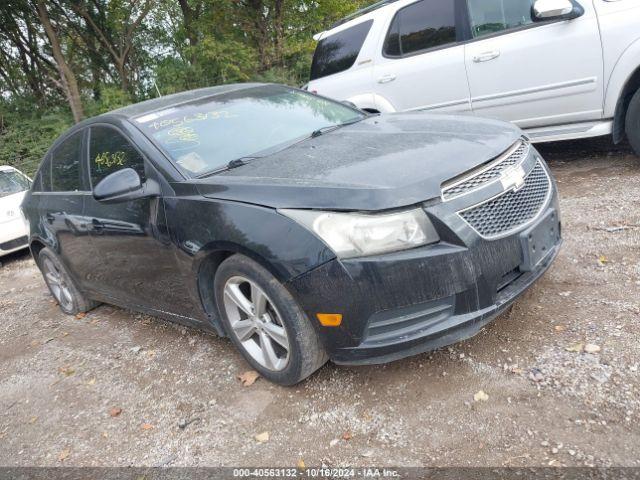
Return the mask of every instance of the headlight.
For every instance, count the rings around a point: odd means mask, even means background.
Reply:
[[[280,213],[298,222],[313,232],[319,237],[341,258],[348,258],[372,255],[409,249],[424,245],[439,242],[439,237],[432,224],[423,210],[418,209],[408,211],[385,214],[345,213],[299,210],[279,210]]]

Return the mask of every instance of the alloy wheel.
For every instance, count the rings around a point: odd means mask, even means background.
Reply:
[[[52,261],[47,258],[43,261],[44,276],[49,287],[56,300],[64,310],[71,310],[73,306],[73,297],[70,289],[65,280],[64,276]]]
[[[233,334],[252,358],[263,367],[272,371],[282,371],[288,366],[290,352],[290,345],[286,329],[280,315],[272,301],[262,289],[249,279],[239,276],[235,276],[228,280],[224,289],[224,306]]]

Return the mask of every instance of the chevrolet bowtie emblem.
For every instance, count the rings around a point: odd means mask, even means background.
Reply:
[[[525,182],[525,178],[526,174],[522,166],[518,166],[509,169],[502,173],[501,181],[502,185],[505,191],[510,190],[517,191],[524,186]]]

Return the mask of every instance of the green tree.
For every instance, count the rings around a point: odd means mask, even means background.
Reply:
[[[137,101],[190,89],[234,82],[263,81],[301,85],[308,80],[314,45],[313,35],[326,29],[338,19],[372,2],[361,0],[4,0],[0,4],[0,163],[10,163],[31,173],[52,141],[73,122]]]

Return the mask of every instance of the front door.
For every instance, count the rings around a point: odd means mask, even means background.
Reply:
[[[533,0],[467,0],[472,40],[466,46],[466,64],[474,113],[480,116],[510,121],[524,128],[599,120],[603,113],[603,63],[598,21],[591,1],[580,0],[585,13],[576,19],[535,23],[532,17]]]
[[[171,283],[181,280],[176,277],[176,265],[173,246],[168,235],[162,198],[148,198],[119,203],[99,202],[92,196],[86,199],[85,211],[88,221],[94,256],[89,281],[92,290],[118,303],[152,309],[162,312],[176,313],[177,306],[185,302],[176,302],[176,296],[184,291]],[[89,138],[89,164],[91,183],[94,187],[109,174],[124,168],[133,168],[144,182],[159,175],[142,155],[120,131],[110,125],[91,126]]]
[[[464,61],[463,33],[459,23],[461,3],[455,0],[420,0],[399,10],[390,22],[384,42],[380,47],[373,74],[374,90],[381,101],[389,102],[395,111],[419,110],[451,112],[471,112],[467,78]],[[380,110],[387,111],[382,104]]]

